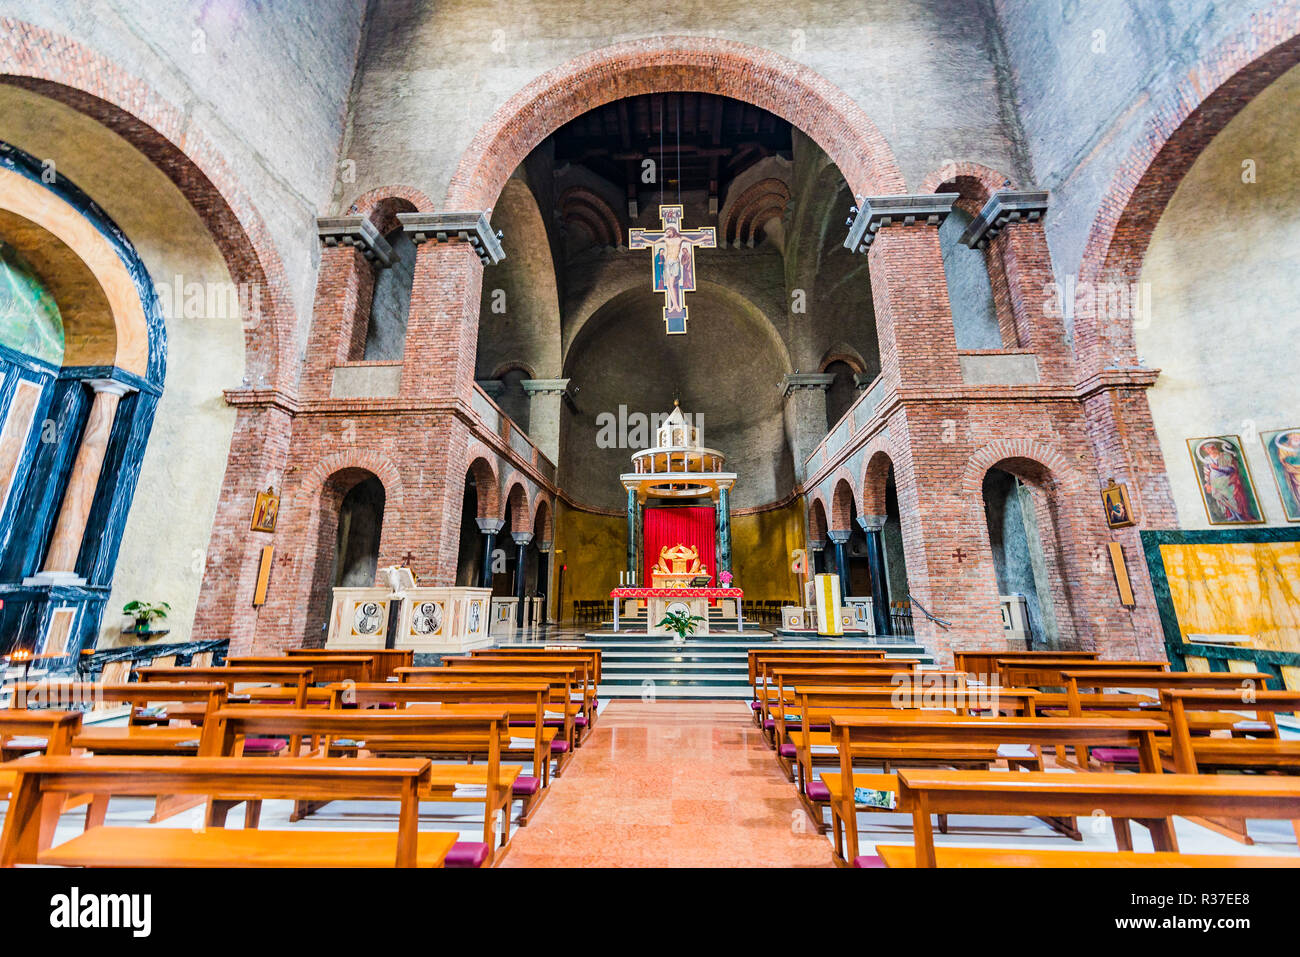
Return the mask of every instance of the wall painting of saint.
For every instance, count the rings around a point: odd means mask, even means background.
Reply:
[[[1195,468],[1209,524],[1252,524],[1264,522],[1264,518],[1238,435],[1207,437],[1187,440],[1190,454]]]
[[[1300,427],[1261,433],[1261,439],[1271,468],[1278,486],[1287,521],[1300,523]]]

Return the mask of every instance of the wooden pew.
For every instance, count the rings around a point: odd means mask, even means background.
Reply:
[[[432,867],[440,866],[459,835],[418,831],[418,800],[430,783],[431,762],[417,759],[375,760],[275,759],[252,761],[236,758],[126,756],[89,758],[44,756],[22,760],[0,842],[0,867],[24,864],[94,867]],[[117,794],[255,795],[257,799],[301,797],[387,799],[401,802],[396,833],[344,831],[186,829],[94,826],[64,843],[42,849],[38,810],[44,797],[86,792]]]
[[[249,667],[258,668],[286,666],[308,667],[312,669],[314,682],[327,684],[345,681],[370,682],[375,680],[375,660],[369,652],[363,653],[354,652],[350,655],[299,655],[292,657],[286,656],[245,656],[227,657],[226,664],[230,667]]]
[[[1277,737],[1276,712],[1300,712],[1300,692],[1282,691],[1255,691],[1244,695],[1241,689],[1229,690],[1169,689],[1161,689],[1161,702],[1171,721],[1171,738],[1166,749],[1162,741],[1162,751],[1177,773],[1196,774],[1206,770],[1274,774],[1300,775],[1300,739]],[[1274,732],[1271,736],[1253,738],[1196,736],[1194,718],[1199,711],[1219,713],[1230,710],[1251,712],[1264,719]],[[1243,816],[1215,814],[1197,822],[1243,843],[1252,844]],[[1300,817],[1292,821],[1296,837],[1300,844]]]
[[[1168,662],[1145,660],[1099,660],[1083,662],[1070,659],[1038,659],[1031,661],[1012,659],[997,659],[999,683],[1010,686],[1040,688],[1063,687],[1067,682],[1062,676],[1062,671],[1086,669],[1096,671],[1169,671]],[[1056,702],[1039,701],[1040,707],[1056,706]],[[1064,699],[1059,703],[1064,707]]]
[[[425,705],[442,706],[450,710],[462,705],[497,704],[505,708],[512,728],[527,726],[530,748],[515,747],[515,731],[503,749],[503,754],[527,753],[533,764],[532,775],[517,777],[512,786],[513,796],[522,800],[521,826],[526,825],[530,816],[549,791],[550,746],[560,729],[545,726],[546,705],[550,696],[550,686],[546,682],[491,684],[419,684],[385,683],[349,685],[341,696],[342,705],[360,709],[377,708],[415,709]]]
[[[1080,662],[1080,663],[1100,659],[1100,652],[1092,651],[1078,651],[1041,650],[1020,652],[1002,651],[954,651],[954,668],[971,674],[987,682],[999,675],[998,661],[1018,660],[1032,662],[1036,660],[1053,659],[1059,660],[1063,659]]]
[[[601,667],[602,657],[601,648],[588,648],[571,645],[539,645],[535,647],[498,647],[472,650],[470,654],[474,657],[486,656],[490,657],[513,656],[524,658],[540,658],[556,657],[590,661],[594,668],[595,681],[599,684],[602,674]]]
[[[877,846],[876,851],[888,866],[919,867],[954,866],[981,867],[1034,866],[1103,867],[1300,867],[1300,857],[1273,858],[1178,854],[1171,818],[1175,815],[1207,815],[1229,806],[1246,817],[1281,819],[1300,817],[1300,780],[1282,778],[1110,773],[1003,773],[906,770],[899,772],[900,803],[904,796],[913,814],[914,847]],[[1149,820],[1157,853],[1135,854],[1129,846],[1117,853],[1041,851],[1013,849],[935,848],[929,815],[937,813],[1040,816],[1045,815],[1090,815],[1100,811],[1115,820]]]
[[[881,789],[878,777],[858,775],[852,771],[856,755],[878,753],[881,746],[972,745],[996,748],[1002,745],[1023,744],[1038,748],[1080,742],[1085,746],[1136,747],[1142,756],[1142,771],[1155,774],[1161,771],[1155,737],[1164,725],[1144,718],[1059,718],[977,717],[924,713],[903,717],[896,715],[864,716],[831,714],[831,735],[838,750],[840,773],[820,775],[829,792],[837,862],[852,861],[859,855],[854,787]],[[1152,838],[1160,850],[1172,840],[1172,830],[1156,822],[1144,822],[1152,831]],[[1131,839],[1126,821],[1115,821],[1116,839],[1124,849],[1131,849]],[[898,811],[911,810],[898,791]],[[841,855],[841,827],[847,840],[847,851]]]
[[[778,661],[783,659],[796,658],[805,659],[834,654],[841,659],[883,660],[886,652],[882,649],[824,649],[819,651],[814,647],[805,648],[782,648],[772,649],[752,648],[748,650],[748,676],[753,692],[752,709],[755,713],[756,722],[759,721],[759,684],[761,676],[761,663],[767,661]]]
[[[793,688],[794,710],[800,732],[785,728],[786,708],[777,709],[778,761],[793,762],[794,782],[803,805],[819,832],[826,831],[822,810],[832,800],[826,785],[814,775],[814,768],[839,765],[839,754],[831,737],[831,714],[887,714],[894,710],[951,710],[958,714],[1006,714],[1034,717],[1035,690],[1024,688],[998,688],[994,699],[981,689],[968,687],[949,694],[941,702],[923,689],[906,692],[890,688]],[[978,753],[963,754],[957,749],[948,749],[948,755],[936,749],[931,758],[922,759],[928,763],[944,762],[945,757],[953,758],[947,763],[976,763],[985,767],[998,759],[997,749],[978,747]],[[918,761],[918,752],[906,753],[894,748],[871,755],[867,760],[882,765],[886,776],[900,759]],[[1031,766],[1042,767],[1041,757],[1036,757]],[[1008,763],[1014,766],[1024,762],[1012,757]]]
[[[919,659],[890,660],[862,658],[845,660],[830,656],[797,657],[791,656],[775,661],[761,660],[757,662],[758,676],[755,690],[756,716],[759,726],[768,734],[773,728],[773,717],[770,707],[778,672],[821,673],[862,673],[891,676],[895,674],[913,672],[919,665]]]
[[[923,672],[907,670],[878,670],[861,666],[849,667],[811,668],[778,666],[768,666],[760,693],[762,705],[762,727],[773,749],[778,745],[774,736],[776,720],[774,709],[777,703],[786,702],[787,688],[802,687],[862,687],[899,688],[919,680],[933,686],[939,683],[950,683],[956,687],[964,687],[968,676],[962,672],[933,670]]]
[[[364,749],[379,757],[408,756],[432,757],[448,754],[485,754],[485,765],[433,765],[419,792],[424,800],[483,802],[485,809],[483,831],[489,865],[496,854],[495,817],[504,810],[502,846],[508,843],[510,828],[509,812],[513,784],[522,769],[517,765],[501,765],[501,753],[509,738],[508,711],[499,705],[483,705],[452,713],[397,710],[313,710],[240,708],[219,710],[205,728],[202,755],[206,757],[239,757],[244,738],[269,735],[325,738],[325,744],[317,753],[320,760],[330,760],[330,741],[342,737],[364,743]],[[239,796],[239,792],[213,794],[207,816],[209,826],[221,826],[233,805],[247,803],[246,826],[256,826],[261,800]],[[332,800],[346,799],[348,793],[343,789],[313,803],[306,813]],[[483,787],[483,796],[466,797],[455,793],[458,786]]]
[[[564,716],[562,737],[552,742],[552,756],[556,759],[555,776],[560,776],[572,757],[576,746],[576,720],[584,702],[574,699],[580,669],[580,665],[459,665],[454,668],[430,666],[397,669],[401,682],[442,684],[455,683],[494,683],[547,681],[551,687],[550,704],[562,706]]]
[[[0,800],[11,800],[16,782],[18,762],[10,759],[39,752],[55,756],[65,756],[71,753],[72,742],[82,727],[82,712],[69,710],[33,710],[11,707],[0,710]],[[64,809],[64,801],[51,799],[41,811],[40,847],[47,847],[52,839],[60,815]]]
[[[290,658],[343,658],[359,656],[371,657],[373,664],[371,681],[385,681],[394,676],[397,668],[414,665],[414,649],[321,649],[299,648],[286,650],[285,655]],[[325,678],[317,677],[316,681],[325,682]]]
[[[597,672],[594,662],[586,656],[531,656],[524,658],[512,655],[479,654],[471,656],[444,656],[441,663],[448,668],[501,665],[527,667],[557,665],[565,666],[572,665],[579,669],[576,678],[583,707],[574,718],[576,733],[575,744],[579,746],[590,732],[596,708]]]
[[[261,667],[246,666],[236,667],[152,667],[140,669],[139,675],[142,681],[181,682],[220,682],[225,684],[230,695],[237,694],[239,686],[248,685],[292,686],[296,692],[293,707],[304,708],[307,702],[307,689],[314,681],[313,667],[296,665]]]
[[[162,725],[143,709],[151,704],[193,703],[202,710],[186,712],[185,721],[195,720],[201,725],[204,717],[226,704],[227,687],[217,682],[188,683],[143,681],[125,684],[104,684],[85,682],[47,680],[20,684],[16,690],[17,700],[28,704],[78,702],[115,702],[129,705],[126,725],[84,725],[73,742],[73,747],[98,753],[127,754],[198,754],[199,728],[192,726],[171,727]],[[156,716],[165,720],[168,716],[164,713]]]

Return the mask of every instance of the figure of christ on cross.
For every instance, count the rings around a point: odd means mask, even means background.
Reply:
[[[665,293],[665,303],[663,313],[667,334],[685,334],[688,312],[684,295],[695,290],[694,247],[716,248],[716,235],[713,227],[687,229],[681,226],[683,206],[660,206],[661,230],[632,229],[629,233],[629,248],[634,250],[648,248],[652,249],[654,286],[655,291]]]

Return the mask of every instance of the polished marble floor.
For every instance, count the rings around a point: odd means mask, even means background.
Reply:
[[[747,702],[613,701],[604,708],[599,722],[527,827],[517,832],[502,866],[638,866],[642,867],[713,866],[831,867],[829,842],[816,833],[752,720]]]

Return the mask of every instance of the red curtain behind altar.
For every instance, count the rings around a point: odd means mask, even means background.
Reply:
[[[652,587],[651,571],[659,559],[660,549],[681,544],[696,548],[701,563],[716,583],[715,546],[715,509],[711,506],[692,506],[688,507],[651,507],[643,510],[643,571],[644,587]]]

